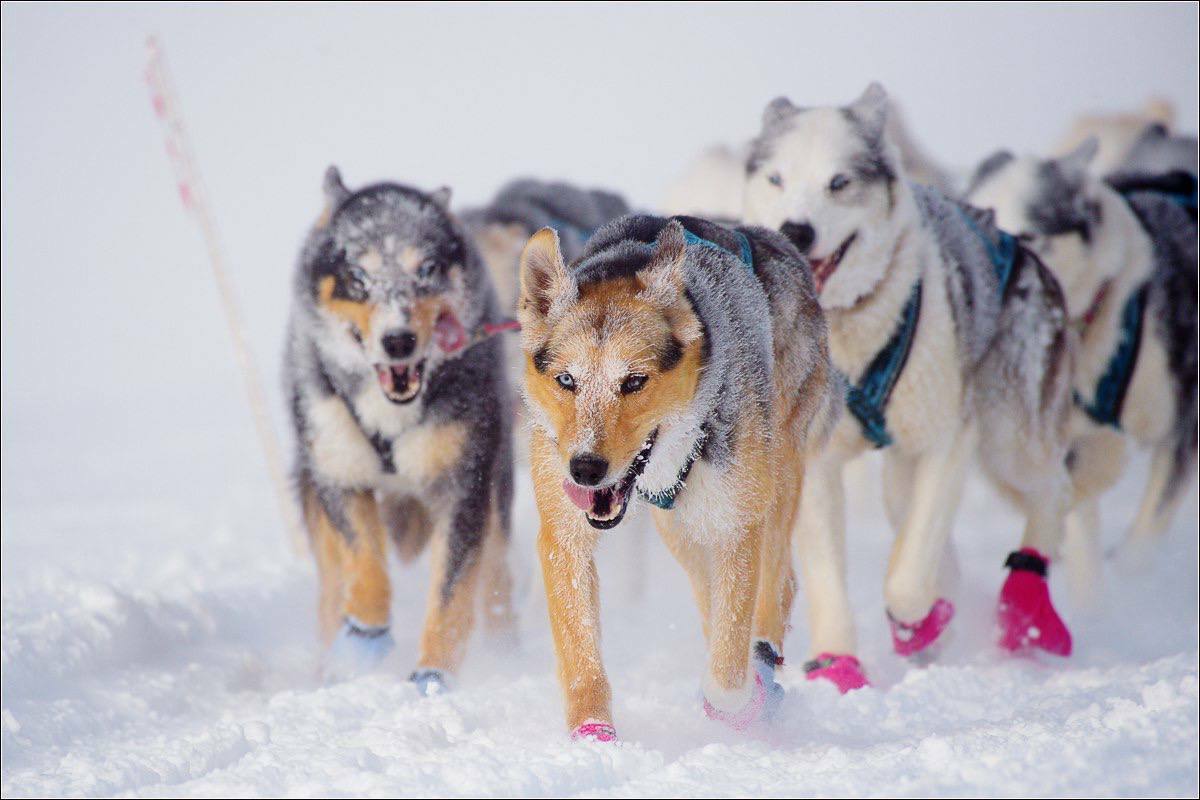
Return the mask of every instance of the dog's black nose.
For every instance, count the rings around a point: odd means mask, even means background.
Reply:
[[[583,453],[572,457],[569,463],[569,468],[572,479],[578,484],[584,486],[594,486],[600,483],[607,473],[609,465],[605,459],[598,455],[591,453]]]
[[[803,254],[807,254],[813,245],[816,235],[814,228],[807,222],[799,223],[788,221],[781,225],[780,230],[797,248]]]
[[[411,355],[415,349],[417,342],[415,334],[409,331],[388,331],[382,338],[381,342],[384,350],[388,356],[394,359],[402,359]]]

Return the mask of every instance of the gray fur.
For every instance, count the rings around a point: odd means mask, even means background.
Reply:
[[[486,207],[464,211],[460,216],[468,230],[473,232],[485,225],[515,223],[524,227],[529,235],[544,227],[554,228],[558,232],[564,256],[568,261],[578,256],[588,238],[605,223],[629,212],[628,204],[619,195],[601,190],[585,190],[563,182],[546,182],[527,178],[515,180],[505,185]]]
[[[1154,192],[1140,191],[1125,196],[1153,242],[1154,269],[1150,279],[1147,306],[1148,317],[1153,321],[1153,334],[1160,338],[1166,352],[1176,411],[1171,435],[1174,466],[1160,504],[1167,505],[1176,493],[1187,488],[1183,483],[1197,457],[1197,336],[1197,225],[1179,205]]]
[[[1163,125],[1155,124],[1148,127],[1134,143],[1122,163],[1119,171],[1158,174],[1180,169],[1196,175],[1198,168],[1198,150],[1196,137],[1170,133]]]
[[[365,426],[353,399],[365,385],[377,382],[371,365],[364,356],[358,364],[337,356],[333,337],[347,335],[327,323],[318,304],[317,283],[369,249],[385,253],[383,265],[368,282],[367,290],[374,301],[405,303],[418,296],[445,291],[452,284],[451,271],[461,271],[464,300],[460,320],[467,331],[502,318],[486,269],[469,238],[434,196],[403,186],[383,182],[353,192],[347,191],[333,167],[324,180],[326,194],[333,204],[327,224],[318,224],[307,236],[294,276],[292,309],[285,361],[285,378],[297,443],[295,475],[301,489],[313,489],[333,523],[349,538],[355,536],[341,509],[347,492],[385,490],[381,484],[351,485],[319,472],[308,446],[314,432],[310,404],[333,396],[343,401],[364,437],[379,451],[384,474],[391,448],[381,431]],[[413,402],[417,412],[412,426],[460,421],[469,430],[461,457],[421,498],[434,520],[448,518],[450,560],[443,590],[445,597],[463,568],[477,558],[492,498],[500,511],[502,531],[508,532],[512,489],[511,438],[511,403],[500,341],[491,338],[451,358],[429,354],[423,389]],[[415,275],[394,257],[408,244],[422,249],[432,257]],[[394,247],[384,247],[390,237]]]
[[[721,247],[689,246],[685,278],[685,293],[704,329],[704,362],[691,410],[703,418],[708,433],[701,458],[723,468],[733,463],[736,424],[742,420],[771,414],[775,376],[782,373],[799,388],[821,367],[828,371],[825,322],[817,303],[808,264],[789,241],[779,233],[759,227],[735,228],[751,242],[753,269],[740,260],[741,241],[725,227],[697,218],[629,215],[600,229],[570,268],[579,286],[634,274],[649,263],[655,252],[655,239],[672,220],[678,220],[690,232]],[[821,406],[831,410],[834,404],[828,397],[820,400]],[[824,421],[826,431],[831,424],[828,412]],[[746,414],[751,406],[759,413]],[[801,434],[823,435],[810,430]],[[761,434],[770,438],[772,430]]]

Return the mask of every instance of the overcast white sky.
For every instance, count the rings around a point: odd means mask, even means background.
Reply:
[[[961,5],[772,5],[300,6],[53,6],[4,4],[2,28],[3,384],[5,475],[14,468],[14,430],[154,430],[149,420],[168,409],[160,425],[245,413],[226,334],[197,233],[180,208],[141,77],[146,33],[162,35],[236,278],[259,360],[274,388],[292,263],[305,228],[320,208],[320,173],[329,162],[338,162],[351,185],[382,178],[456,189],[456,201],[483,201],[503,180],[522,174],[564,178],[623,191],[638,205],[651,208],[683,164],[709,142],[740,140],[754,132],[762,105],[779,93],[806,104],[848,101],[875,78],[901,99],[917,137],[943,161],[965,166],[999,146],[1036,150],[1050,145],[1078,111],[1137,107],[1153,94],[1173,101],[1183,127],[1195,131],[1197,116],[1197,9],[1194,4]]]

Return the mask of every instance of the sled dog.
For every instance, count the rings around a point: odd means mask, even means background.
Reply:
[[[1009,557],[1010,576],[1002,591],[999,610],[1004,646],[1014,649],[1032,644],[1063,654],[1070,651],[1070,637],[1051,605],[1045,583],[1046,564],[1059,548],[1071,490],[1065,464],[1072,353],[1061,290],[1037,257],[991,223],[989,216],[908,179],[886,126],[888,103],[883,88],[873,83],[858,100],[846,107],[801,108],[782,97],[769,104],[747,165],[745,193],[746,222],[782,231],[808,258],[829,327],[832,362],[848,383],[844,413],[826,451],[808,466],[796,542],[809,607],[813,654],[808,677],[829,678],[844,692],[864,685],[845,582],[842,465],[874,447],[883,450],[885,509],[896,534],[883,590],[897,654],[914,657],[937,641],[954,613],[939,575],[970,457],[978,450],[987,475],[1027,518],[1021,548]]]
[[[700,219],[627,216],[605,226],[590,240],[582,255],[568,266],[555,231],[546,228],[533,236],[522,253],[520,304],[534,488],[541,521],[538,543],[569,728],[577,738],[615,739],[609,685],[600,655],[597,571],[592,554],[601,536],[620,525],[630,503],[649,503],[657,530],[690,577],[709,648],[701,686],[707,716],[741,730],[769,716],[782,691],[773,678],[795,588],[787,543],[809,454],[819,448],[838,411],[823,321],[805,261],[782,235],[759,228],[726,228]]]
[[[506,558],[512,493],[511,406],[500,341],[477,334],[502,317],[488,274],[474,245],[447,211],[449,190],[427,193],[389,182],[350,191],[335,168],[330,168],[323,183],[327,208],[308,235],[296,271],[286,359],[286,379],[297,441],[296,478],[320,578],[319,625],[326,650],[323,670],[332,679],[373,667],[391,648],[387,540],[404,561],[411,560],[431,541],[433,575],[413,680],[426,695],[445,688],[461,661],[482,586],[484,616],[489,628],[502,633],[512,626]]]

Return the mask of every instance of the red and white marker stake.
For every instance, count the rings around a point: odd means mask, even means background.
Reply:
[[[170,80],[162,49],[156,37],[150,37],[147,42],[148,62],[145,75],[154,111],[164,130],[164,143],[175,177],[179,194],[185,210],[192,214],[201,230],[233,343],[236,357],[243,376],[257,434],[294,552],[300,555],[306,548],[306,541],[295,502],[288,485],[279,443],[267,412],[262,382],[246,339],[243,323],[213,219],[209,211],[199,173],[196,167],[189,138],[180,113],[178,101]]]

